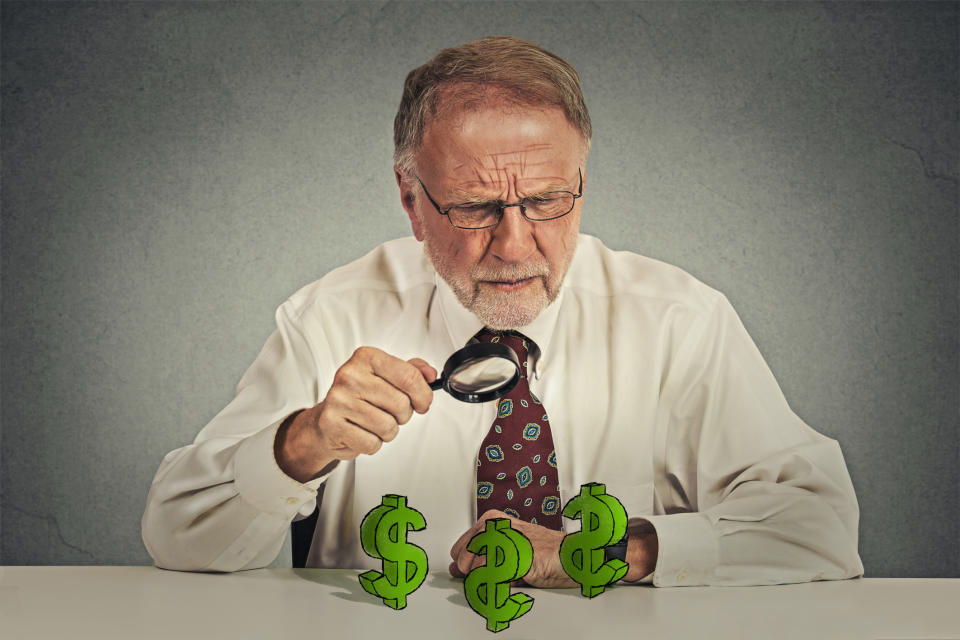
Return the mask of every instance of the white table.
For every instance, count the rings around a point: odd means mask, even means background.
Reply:
[[[444,573],[431,573],[422,587],[409,596],[407,609],[395,612],[364,591],[357,580],[358,571],[266,569],[230,574],[192,574],[142,567],[0,567],[0,637],[4,640],[55,639],[224,638],[236,639],[407,638],[594,638],[608,640],[623,638],[727,638],[960,639],[960,579],[868,579],[780,586],[723,588],[689,587],[662,589],[646,586],[618,586],[591,600],[582,597],[578,590],[518,589],[536,598],[532,610],[498,634],[487,632],[484,619],[468,607],[461,582]]]

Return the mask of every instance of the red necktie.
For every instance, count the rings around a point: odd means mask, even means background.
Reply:
[[[535,346],[533,342],[521,334],[514,332],[499,333],[485,328],[474,337],[481,342],[498,342],[510,346],[516,353],[521,363],[521,377],[515,388],[498,402],[497,415],[491,428],[481,445],[477,463],[477,517],[490,509],[499,509],[517,518],[557,530],[562,529],[556,455],[547,415],[542,405],[530,392],[527,377],[528,346]]]

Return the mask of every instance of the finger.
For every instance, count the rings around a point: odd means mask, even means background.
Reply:
[[[410,420],[414,410],[410,399],[407,395],[378,376],[373,375],[363,380],[356,392],[362,400],[390,415],[395,424],[404,424]]]
[[[468,574],[474,567],[480,564],[478,556],[468,551],[463,551],[455,561],[458,568],[464,575]]]
[[[488,510],[478,519],[477,523],[464,533],[460,537],[454,544],[451,549],[451,557],[456,561],[462,554],[467,552],[466,548],[473,537],[479,533],[485,530],[487,520],[497,517],[509,517],[504,512],[497,510]]]
[[[478,555],[468,552],[466,552],[459,557],[457,561],[451,562],[448,568],[449,572],[455,577],[464,577],[477,567],[487,565],[486,555]]]
[[[459,556],[464,552],[471,539],[480,531],[480,527],[474,525],[458,538],[458,539],[451,548],[450,555],[455,562]]]
[[[477,567],[486,564],[486,555],[480,556],[481,555],[470,554],[473,556],[469,566],[471,571]]]
[[[409,397],[402,391],[375,373],[369,360],[378,354],[388,356],[378,350],[364,347],[357,350],[352,358],[337,370],[329,396],[338,391],[347,392],[338,394],[335,400],[348,409],[355,410],[357,406],[352,402],[352,398],[359,398],[391,414],[398,423],[405,423],[412,416],[413,408]]]
[[[408,362],[416,367],[421,372],[428,383],[432,382],[436,379],[438,374],[437,370],[425,361],[419,358],[412,358],[406,362]]]
[[[426,381],[425,376],[417,366],[378,350],[371,354],[370,364],[374,373],[407,395],[414,410],[422,414],[427,411],[433,399],[433,392]]]
[[[391,441],[399,432],[398,422],[395,416],[372,403],[365,397],[370,393],[351,389],[338,389],[331,390],[326,399],[326,411],[323,417],[336,423],[338,427],[348,424],[364,429],[383,441]],[[392,392],[404,398],[403,394],[394,389]],[[386,388],[386,383],[379,381]]]
[[[333,429],[331,434],[325,437],[328,443],[327,449],[338,459],[345,460],[351,460],[362,454],[371,455],[379,450],[383,443],[381,439],[366,429],[352,423],[345,419]]]

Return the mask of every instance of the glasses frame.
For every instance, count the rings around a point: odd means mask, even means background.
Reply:
[[[526,205],[523,203],[531,198],[526,197],[515,203],[505,203],[494,201],[498,209],[497,219],[494,223],[480,227],[464,227],[453,223],[448,213],[453,209],[470,203],[456,203],[443,211],[429,193],[426,187],[417,175],[417,179],[426,196],[439,214],[446,217],[453,227],[468,230],[481,230],[495,227],[501,222],[506,208],[513,207],[519,207],[524,218],[533,222],[543,222],[561,218],[569,214],[576,205],[576,200],[582,197],[583,193],[582,169],[578,167],[579,186],[576,194],[564,190],[552,191],[548,193],[568,193],[573,196],[573,203],[570,209],[565,213],[547,218],[530,218],[526,213]]]

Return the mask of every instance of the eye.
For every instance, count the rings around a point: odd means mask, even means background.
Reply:
[[[548,193],[542,194],[536,196],[532,196],[530,200],[538,204],[550,203],[562,199],[562,194],[557,192],[552,192]]]

